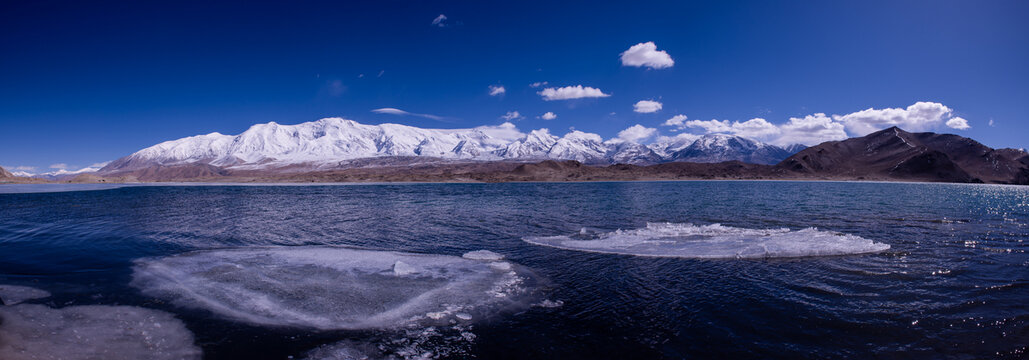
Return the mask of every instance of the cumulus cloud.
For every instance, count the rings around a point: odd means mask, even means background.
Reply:
[[[671,126],[681,128],[686,120],[687,120],[687,116],[682,114],[678,114],[667,120],[661,125],[666,126]]]
[[[616,139],[628,142],[638,143],[654,136],[657,134],[657,129],[645,127],[639,124],[636,124],[619,132]]]
[[[428,114],[413,113],[395,108],[380,108],[378,109],[370,110],[374,113],[394,115],[405,116],[414,116],[432,119],[435,120],[441,120],[444,118],[436,115]]]
[[[489,95],[492,96],[498,96],[503,95],[507,92],[506,91],[505,87],[500,85],[490,85],[489,88]]]
[[[492,138],[501,140],[502,141],[511,142],[519,139],[524,138],[525,134],[519,131],[513,123],[509,122],[505,122],[495,126],[481,126],[476,128]]]
[[[926,131],[946,126],[953,129],[964,130],[971,128],[967,120],[953,115],[953,110],[939,103],[929,102],[918,102],[905,108],[868,109],[843,115],[827,115],[823,113],[817,113],[801,117],[791,117],[787,123],[779,125],[773,124],[762,118],[756,118],[743,122],[723,120],[688,120],[685,115],[677,115],[665,121],[662,125],[672,127],[679,130],[697,129],[705,133],[720,133],[731,134],[768,142],[779,145],[789,145],[798,143],[810,146],[826,141],[843,140],[851,136],[861,136],[893,126],[897,126],[909,131]]]
[[[595,98],[608,97],[611,95],[603,93],[600,89],[591,87],[585,87],[580,85],[555,88],[546,88],[537,93],[546,101],[575,99],[586,98]]]
[[[544,81],[540,82],[535,82],[530,84],[529,86],[533,88],[537,88],[543,86],[548,85],[548,83],[547,81]]]
[[[756,118],[743,122],[723,120],[685,120],[685,116],[681,117],[677,116],[665,122],[665,126],[676,126],[680,129],[691,128],[698,128],[702,129],[707,133],[722,133],[736,135],[748,138],[762,140],[768,140],[781,133],[779,128],[773,124],[762,118]]]
[[[876,109],[872,108],[844,115],[834,115],[833,120],[842,123],[850,133],[859,136],[863,136],[873,132],[893,126],[897,126],[908,131],[928,131],[941,125],[949,119],[953,118],[953,110],[942,104],[934,102],[918,102],[905,108],[894,108]]]
[[[647,42],[634,45],[621,54],[621,61],[623,66],[647,67],[653,69],[660,69],[672,67],[674,63],[673,59],[664,51],[658,51],[655,42]]]
[[[656,101],[648,100],[641,100],[634,104],[634,112],[641,113],[651,113],[656,112],[662,109],[662,103]]]
[[[674,136],[658,136],[656,139],[656,143],[671,144],[691,144],[702,136],[690,133],[681,133]]]
[[[441,14],[435,18],[434,19],[431,24],[434,26],[443,27],[447,27],[447,22],[446,24],[447,17],[443,14]]]
[[[962,130],[966,130],[970,128],[966,119],[959,117],[953,117],[944,124],[949,127],[955,129]]]
[[[808,115],[802,118],[791,117],[788,122],[780,126],[781,136],[772,143],[780,145],[801,144],[809,146],[815,145],[827,141],[843,140],[848,138],[847,134],[844,129],[844,125],[827,116],[823,113],[817,113],[812,115]]]
[[[555,113],[551,112],[547,112],[540,116],[544,120],[553,120],[557,118],[557,116]]]
[[[522,119],[524,117],[517,111],[509,111],[504,115],[499,118],[509,121]]]

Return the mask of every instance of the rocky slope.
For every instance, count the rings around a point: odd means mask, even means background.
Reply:
[[[992,149],[971,139],[951,134],[921,133],[909,133],[894,126],[862,137],[824,143],[798,152],[777,165],[777,169],[799,174],[840,178],[910,180],[957,182],[977,182],[1011,184],[1029,184],[1029,155],[1023,151],[1011,149]]]
[[[0,167],[0,178],[10,178],[15,176],[2,167]]]

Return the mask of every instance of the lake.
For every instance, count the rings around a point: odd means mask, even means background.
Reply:
[[[0,308],[0,356],[33,350],[81,352],[84,345],[73,338],[83,333],[106,339],[114,355],[159,358],[254,359],[319,358],[792,358],[1024,358],[1029,338],[1029,187],[953,184],[754,181],[307,185],[276,186],[190,185],[67,187],[59,185],[0,185],[0,296],[10,305]],[[63,336],[43,336],[40,329],[52,329]]]

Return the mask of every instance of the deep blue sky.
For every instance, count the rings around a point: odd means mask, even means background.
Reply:
[[[514,123],[523,131],[546,126],[559,136],[572,127],[610,137],[634,123],[656,128],[673,115],[685,114],[691,119],[747,120],[758,116],[776,124],[812,113],[844,114],[868,108],[906,107],[918,101],[941,102],[969,121],[970,130],[939,129],[971,137],[993,147],[1029,147],[1029,1],[804,1],[604,3],[388,1],[274,4],[164,1],[98,2],[7,1],[0,4],[0,166],[35,166],[38,172],[57,162],[74,168],[117,158],[162,141],[209,132],[238,134],[253,124],[273,121],[289,125],[338,115],[366,123],[394,122],[424,127],[464,127],[502,123],[500,116],[514,109],[527,117]],[[652,41],[675,60],[675,66],[660,70],[622,66],[618,55],[636,43]],[[547,80],[551,86],[581,85],[601,88],[610,98],[544,102],[529,83]],[[384,106],[447,117],[442,121],[369,112]],[[632,104],[647,98],[664,103],[660,113],[634,114]],[[488,96],[488,85],[505,85],[504,97]],[[445,13],[447,27],[432,26],[433,18]],[[550,110],[559,116],[550,122],[535,117]]]

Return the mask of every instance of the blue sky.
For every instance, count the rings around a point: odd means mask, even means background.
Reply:
[[[817,1],[561,3],[545,2],[305,2],[298,4],[242,2],[68,2],[32,1],[0,3],[0,166],[46,171],[58,163],[72,169],[121,157],[159,142],[207,132],[238,134],[257,122],[293,124],[336,115],[371,124],[389,122],[436,128],[454,128],[503,123],[503,115],[516,110],[523,117],[510,120],[523,131],[544,127],[559,135],[573,128],[611,138],[637,123],[648,141],[680,133],[733,132],[771,142],[789,142],[787,134],[809,142],[827,133],[797,133],[803,124],[826,122],[850,136],[892,123],[969,136],[993,147],[1029,147],[1029,4],[1024,1]],[[610,96],[548,101],[540,94],[547,88],[564,95],[563,86],[593,87]],[[642,51],[624,62],[621,55],[636,44],[654,43],[656,51]],[[648,113],[634,112],[634,104],[642,100],[658,101],[662,109]],[[430,117],[371,112],[381,108],[394,108]],[[945,126],[955,118],[965,121],[967,130]],[[490,96],[491,86],[504,86],[504,95]],[[547,111],[558,116],[550,121],[540,117]],[[651,62],[635,67],[649,54]],[[433,24],[442,13],[447,20]],[[759,117],[766,123],[746,122]]]

